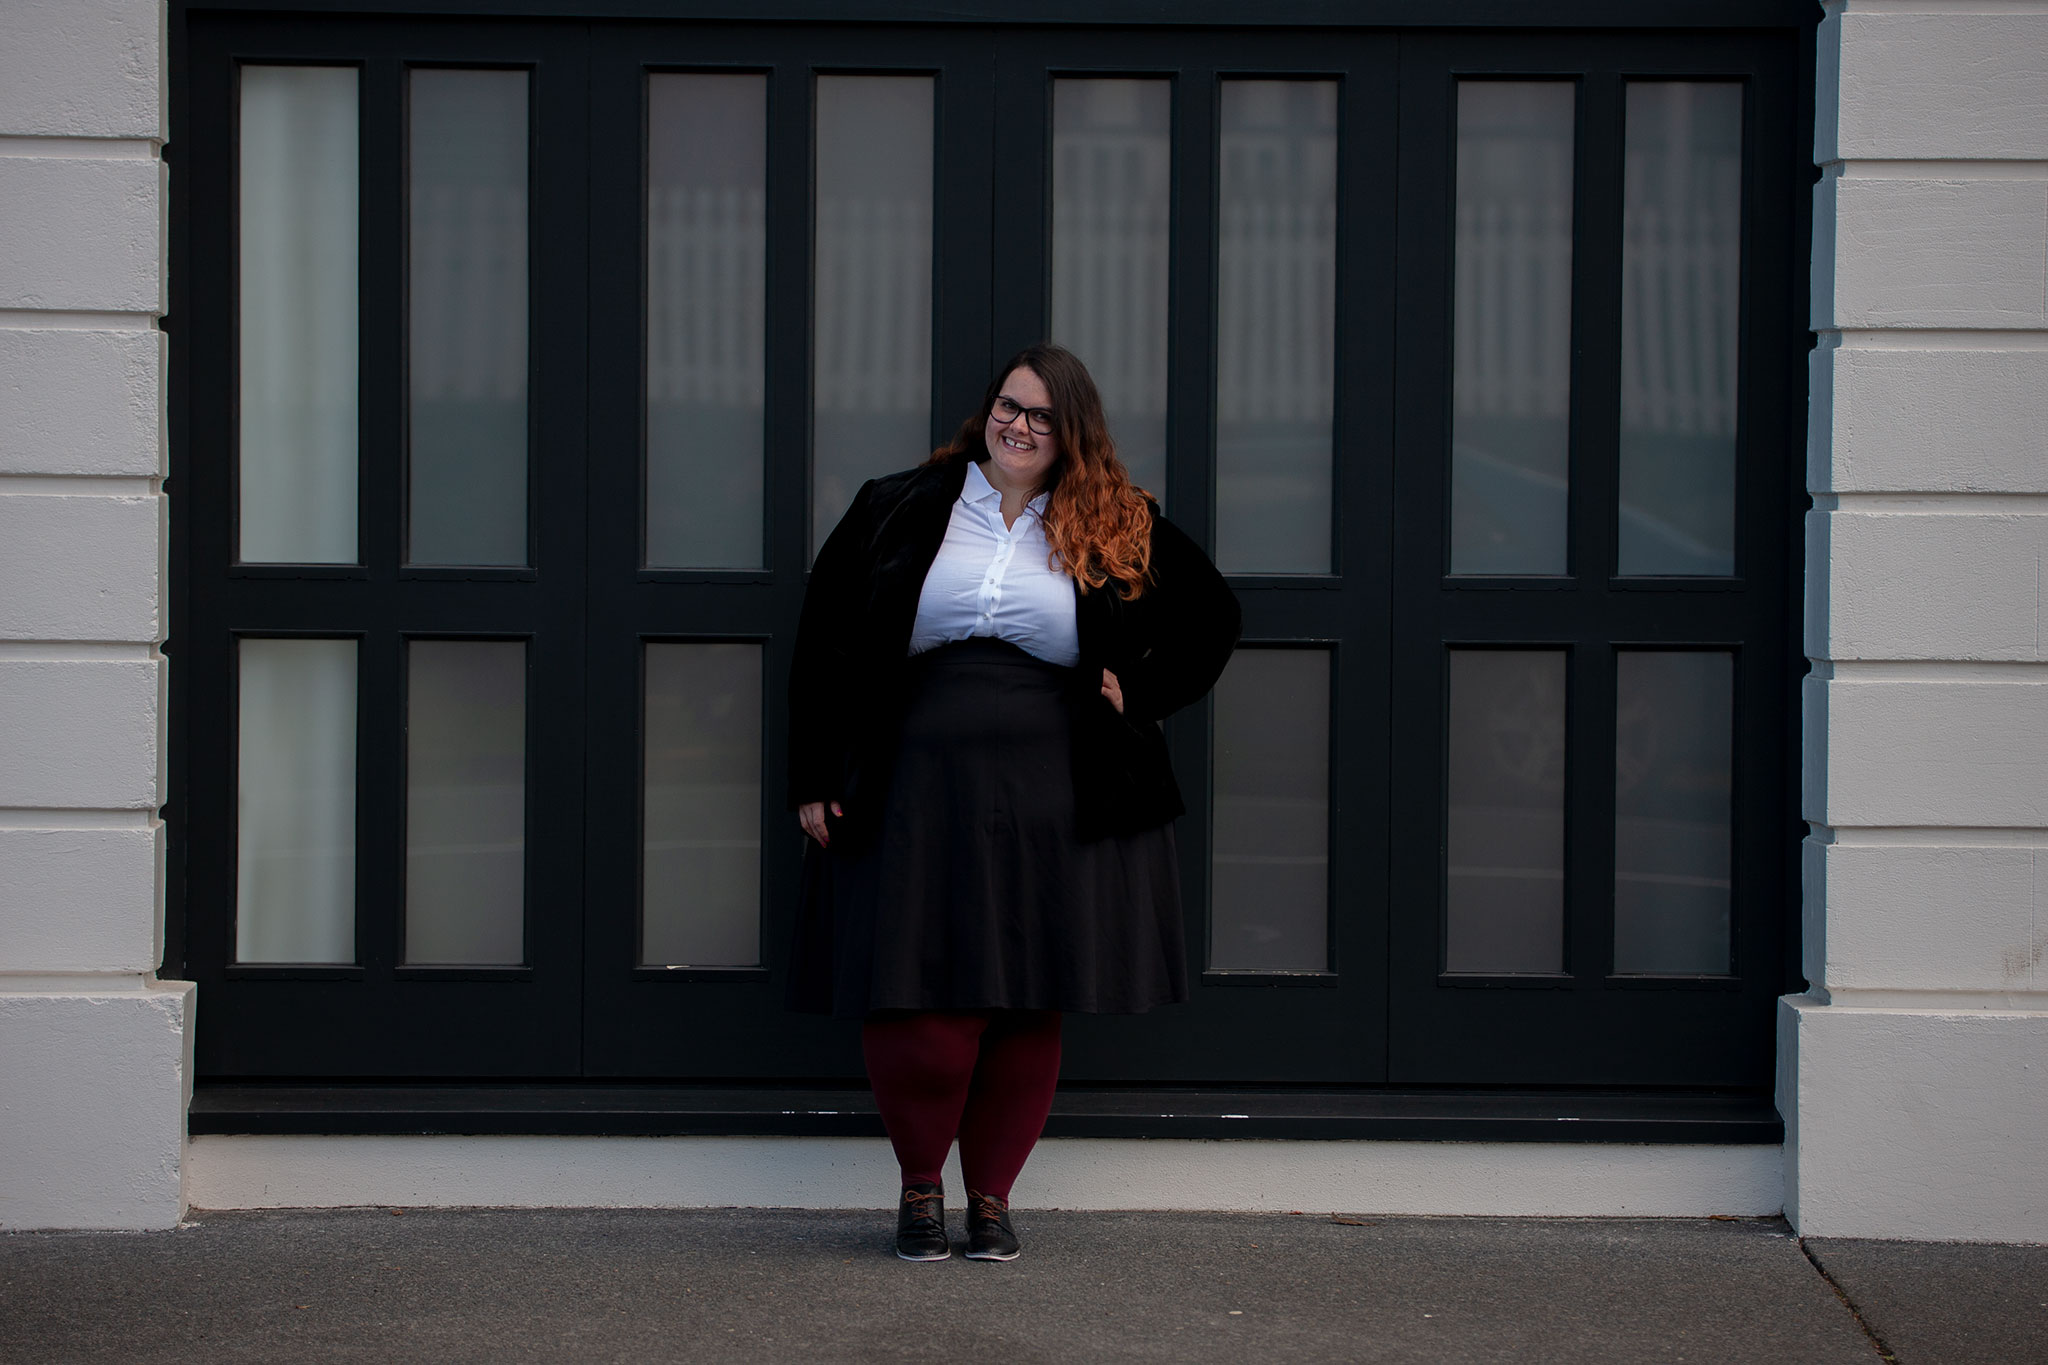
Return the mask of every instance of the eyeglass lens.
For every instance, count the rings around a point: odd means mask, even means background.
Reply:
[[[1040,435],[1051,435],[1053,430],[1053,414],[1049,409],[1039,408],[1023,409],[1006,395],[998,398],[994,406],[994,415],[999,422],[1006,423],[1013,421],[1022,412],[1030,429]]]

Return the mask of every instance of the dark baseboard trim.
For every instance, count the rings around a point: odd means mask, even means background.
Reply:
[[[1664,1144],[1776,1144],[1783,1141],[1783,1124],[1768,1094],[1598,1091],[1100,1089],[1074,1086],[1060,1091],[1046,1129],[1047,1137],[1660,1143]],[[670,1136],[688,1135],[881,1136],[884,1130],[866,1088],[806,1089],[617,1084],[407,1085],[221,1083],[198,1086],[188,1115],[191,1134],[344,1135],[459,1134]]]

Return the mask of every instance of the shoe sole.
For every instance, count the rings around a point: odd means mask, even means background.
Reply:
[[[970,1251],[964,1254],[967,1259],[1006,1262],[1015,1260],[1021,1255],[1021,1250],[1003,1254]]]
[[[912,1262],[935,1262],[950,1259],[952,1254],[950,1250],[936,1255],[912,1255],[898,1250],[896,1253],[900,1259]]]

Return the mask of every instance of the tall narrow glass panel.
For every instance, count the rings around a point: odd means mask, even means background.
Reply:
[[[1221,84],[1220,198],[1217,354],[1217,565],[1229,573],[1322,573],[1330,570],[1332,439],[1335,335],[1337,84],[1330,81],[1229,80]]]
[[[761,964],[762,649],[753,644],[648,644],[645,653],[641,963],[648,966],[747,967]]]
[[[688,73],[649,76],[646,208],[646,368],[645,563],[654,567],[750,568],[764,564],[764,459],[766,76]],[[914,450],[899,462],[914,463]]]
[[[927,76],[818,76],[816,83],[812,549],[814,555],[866,479],[923,462],[931,447],[932,313],[934,179],[934,79]]]
[[[1464,80],[1458,83],[1455,237],[1451,572],[1458,574],[1564,574],[1567,570],[1567,529],[1575,92],[1574,83]]]
[[[1245,649],[1236,652],[1215,688],[1210,969],[1285,972],[1320,972],[1328,969],[1328,880],[1330,655],[1325,650]]]
[[[1732,82],[1632,82],[1627,85],[1622,268],[1623,294],[1619,469],[1618,571],[1625,575],[1731,575],[1734,571],[1737,369],[1742,213],[1742,85]]]
[[[522,71],[414,69],[409,76],[409,561],[416,564],[521,566],[527,562],[528,356],[528,74]]]
[[[1616,792],[1614,971],[1619,974],[1727,974],[1731,967],[1732,754],[1734,655],[1726,651],[1636,651],[1617,651]]]
[[[1054,81],[1053,147],[1052,338],[1080,356],[1099,386],[1112,436],[1136,483],[1165,499],[1172,85],[1167,79],[1077,78]]]
[[[522,642],[413,641],[408,644],[405,961],[411,965],[508,965],[524,962],[526,783],[526,647]]]
[[[355,962],[357,645],[352,639],[245,639],[238,641],[238,781],[236,961],[246,963],[348,963]]]
[[[1499,974],[1558,973],[1564,969],[1564,841],[1566,654],[1561,650],[1456,650],[1449,652],[1448,804],[1445,969],[1450,972]]]
[[[353,68],[250,66],[241,67],[239,147],[239,371],[238,558],[244,562],[356,563],[358,552],[358,296],[359,158],[358,72]]]

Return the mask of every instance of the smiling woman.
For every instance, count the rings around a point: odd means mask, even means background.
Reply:
[[[939,1172],[957,1135],[969,1202],[969,1257],[1010,1260],[1019,1250],[1006,1214],[1009,1191],[1046,1121],[1059,1071],[1060,1011],[1129,1015],[1188,998],[1173,820],[1182,807],[1156,721],[1207,694],[1237,640],[1237,602],[1207,559],[1131,484],[1110,440],[1093,380],[1070,352],[1039,344],[1005,365],[974,416],[924,466],[866,484],[818,557],[804,609],[791,685],[791,801],[810,840],[791,1003],[862,1020],[867,1071],[902,1170],[897,1254],[916,1261],[948,1257]]]

